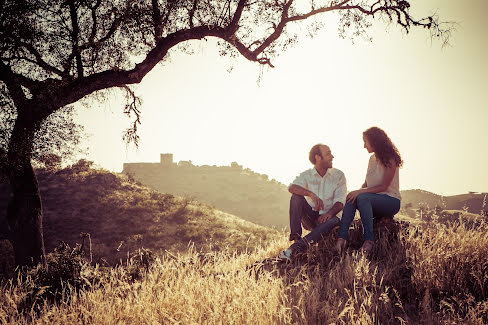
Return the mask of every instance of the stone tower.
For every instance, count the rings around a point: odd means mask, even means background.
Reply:
[[[167,153],[163,154],[160,154],[160,164],[165,167],[169,167],[173,165],[173,154]]]

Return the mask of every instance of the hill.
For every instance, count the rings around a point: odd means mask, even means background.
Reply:
[[[465,210],[468,212],[478,214],[482,211],[488,210],[488,206],[486,206],[486,193],[470,193],[451,196],[443,196],[419,189],[415,189],[413,190],[409,190],[401,191],[402,199],[402,207],[407,207],[418,208],[423,207],[433,209],[439,207],[445,210]]]
[[[146,185],[151,188],[162,192],[193,197],[199,201],[209,204],[220,210],[230,213],[257,224],[268,226],[274,226],[280,229],[289,226],[288,214],[290,195],[286,186],[274,180],[269,180],[267,175],[260,174],[244,168],[236,163],[232,163],[231,166],[196,166],[188,162],[181,162],[177,164],[172,162],[172,154],[161,155],[161,163],[125,163],[122,173]]]
[[[155,252],[167,250],[174,251],[186,250],[190,240],[198,250],[220,250],[228,246],[241,251],[248,249],[252,250],[260,242],[277,237],[278,231],[254,224],[191,199],[158,192],[141,184],[103,170],[91,169],[88,164],[83,162],[77,165],[54,172],[43,170],[36,170],[38,179],[44,212],[43,219],[45,245],[48,252],[53,250],[62,241],[74,247],[75,243],[81,243],[80,233],[90,234],[94,258],[97,262],[102,258],[110,262],[127,257],[127,252],[141,247],[148,248]],[[8,184],[0,184],[0,225],[5,236],[6,216],[6,208],[10,194]],[[84,242],[88,246],[88,237]]]
[[[214,206],[218,209],[236,215],[254,223],[281,228],[287,228],[290,224],[288,214],[290,194],[287,190],[287,186],[274,180],[269,180],[267,175],[263,175],[244,168],[235,162],[228,166],[197,166],[188,161],[173,162],[172,154],[162,154],[159,163],[125,163],[122,173],[152,188],[162,192],[188,196]],[[482,209],[487,210],[483,204],[484,194],[467,194],[452,196],[442,196],[423,190],[406,190],[401,192],[403,209],[411,208],[416,209],[420,207],[433,209],[437,206],[451,210],[465,210],[469,212],[479,214]]]

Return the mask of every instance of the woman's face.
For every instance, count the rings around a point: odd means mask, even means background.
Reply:
[[[365,135],[363,135],[364,147],[368,152],[368,153],[372,153],[373,151],[373,149],[369,141]]]

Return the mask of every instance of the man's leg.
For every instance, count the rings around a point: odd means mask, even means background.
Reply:
[[[397,199],[384,194],[364,193],[359,195],[356,200],[358,208],[360,212],[361,220],[363,225],[364,235],[364,240],[374,240],[373,231],[373,213],[379,216],[390,216],[395,214],[399,211],[400,207],[400,200]]]
[[[327,236],[340,222],[339,217],[335,216],[324,222],[319,224],[308,234],[300,240],[291,245],[290,247],[294,252],[298,252],[306,250],[310,245],[318,242]]]
[[[349,228],[351,224],[354,219],[357,207],[355,202],[351,203],[352,202],[347,202],[343,209],[342,218],[340,223],[340,227],[338,237],[347,240],[348,236]]]
[[[313,211],[311,207],[303,196],[292,194],[290,201],[290,211],[289,209],[290,216],[290,240],[295,236],[301,237],[302,231],[302,222],[307,230],[313,229],[316,223],[316,219],[318,218],[318,211]]]

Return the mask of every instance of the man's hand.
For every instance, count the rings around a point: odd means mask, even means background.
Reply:
[[[314,203],[314,209],[317,211],[323,210],[324,209],[324,205],[322,200],[314,193],[312,191],[312,194],[310,196],[312,200]]]
[[[324,213],[326,214],[321,214],[318,219],[319,224],[320,223],[323,223],[327,221],[333,217],[333,215],[328,214],[330,213]]]

